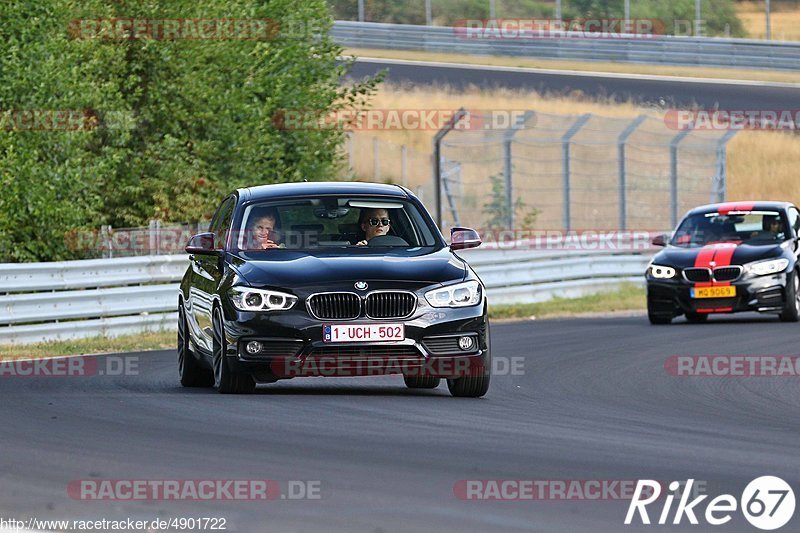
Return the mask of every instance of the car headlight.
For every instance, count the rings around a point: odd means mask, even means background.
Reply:
[[[299,298],[290,294],[274,291],[244,287],[232,287],[230,291],[230,298],[235,307],[242,311],[274,311],[287,310],[294,306]]]
[[[482,293],[481,284],[477,281],[470,281],[431,290],[425,293],[425,298],[432,307],[464,307],[476,305],[481,302]]]
[[[760,276],[774,274],[782,272],[786,269],[789,264],[789,259],[781,258],[777,259],[752,263],[747,266],[749,272],[757,276]]]
[[[651,264],[649,268],[650,273],[652,277],[659,279],[669,279],[675,277],[677,272],[674,268],[666,266]]]

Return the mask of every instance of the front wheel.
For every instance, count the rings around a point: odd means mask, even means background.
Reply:
[[[784,306],[780,316],[780,320],[786,322],[798,322],[800,319],[800,273],[795,270],[790,273],[787,280],[786,295]]]
[[[491,356],[487,354],[485,362],[479,365],[470,365],[467,375],[459,378],[447,378],[447,386],[452,396],[457,397],[470,397],[475,398],[484,396],[487,392],[490,384],[491,364]]]
[[[179,302],[178,311],[177,353],[178,359],[178,367],[181,385],[184,387],[210,387],[214,385],[214,380],[213,373],[208,369],[201,366],[189,349],[189,334],[185,311],[183,302]]]
[[[647,301],[648,318],[651,324],[656,325],[663,325],[670,324],[673,318],[671,313],[664,313],[663,309],[659,310],[649,295]]]
[[[221,308],[215,307],[213,314],[212,326],[213,340],[213,353],[214,383],[219,393],[227,394],[247,394],[252,393],[255,389],[255,380],[248,374],[236,373],[230,367],[227,354],[227,343],[224,331],[224,325]]]

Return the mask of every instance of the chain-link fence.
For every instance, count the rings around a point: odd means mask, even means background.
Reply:
[[[663,120],[645,116],[632,119],[611,118],[588,114],[576,116],[526,112],[511,129],[486,131],[454,128],[441,141],[441,225],[443,230],[458,225],[487,229],[635,229],[671,228],[685,211],[699,204],[725,200],[725,148],[733,132],[677,130],[669,128]]]

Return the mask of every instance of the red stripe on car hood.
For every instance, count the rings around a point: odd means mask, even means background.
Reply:
[[[701,248],[695,260],[695,268],[708,268],[712,269],[716,267],[730,266],[732,258],[738,244],[729,242],[723,242],[705,245]],[[730,285],[730,282],[703,282],[694,284],[697,287],[720,286],[725,286]]]

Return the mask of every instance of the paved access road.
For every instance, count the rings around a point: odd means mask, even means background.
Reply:
[[[704,480],[712,496],[729,491],[738,497],[748,481],[764,474],[780,475],[800,490],[800,378],[674,378],[664,370],[665,359],[674,354],[797,354],[800,326],[754,315],[739,315],[692,326],[680,319],[668,327],[651,327],[644,317],[587,318],[494,324],[493,331],[495,358],[522,357],[523,375],[495,375],[489,394],[481,400],[451,399],[444,386],[425,393],[407,390],[399,377],[298,379],[259,388],[253,396],[223,396],[209,390],[186,390],[178,387],[174,354],[168,351],[126,355],[139,358],[138,376],[1,378],[0,517],[103,518],[226,517],[229,531],[459,531],[536,531],[601,532],[641,530],[623,525],[627,501],[462,501],[453,494],[458,479],[591,480],[634,480],[645,477],[667,481],[694,478]],[[68,482],[79,479],[278,479],[283,491],[289,480],[316,480],[321,487],[321,500],[252,502],[79,501],[67,496]],[[684,528],[689,531],[754,531],[739,514],[728,526]],[[797,516],[784,531],[800,530]]]
[[[611,97],[619,101],[632,100],[640,103],[668,107],[686,107],[697,106],[704,109],[720,108],[727,110],[797,110],[800,99],[800,84],[777,84],[750,82],[699,80],[613,74],[566,72],[526,69],[481,67],[463,64],[442,64],[410,61],[363,58],[355,63],[351,76],[358,79],[388,69],[387,81],[423,85],[445,84],[457,88],[463,88],[472,85],[483,88],[499,87],[531,90],[561,94],[577,91],[588,97]]]

